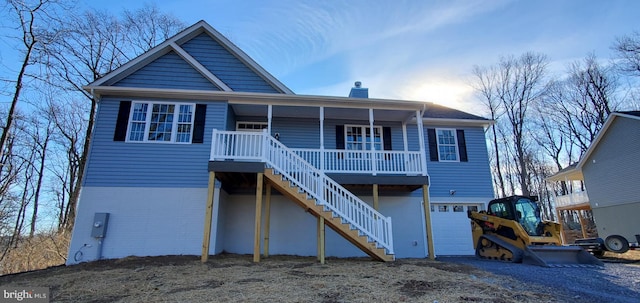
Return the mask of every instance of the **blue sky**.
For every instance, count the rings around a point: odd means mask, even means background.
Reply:
[[[640,1],[510,1],[504,0],[482,1],[320,1],[166,0],[146,2],[156,4],[161,11],[172,13],[188,25],[203,19],[230,39],[276,77],[298,94],[346,96],[356,80],[362,81],[364,87],[369,87],[370,97],[429,101],[467,110],[474,108],[474,95],[469,83],[472,65],[493,65],[501,55],[518,55],[528,51],[542,52],[550,58],[552,71],[559,75],[570,62],[580,59],[592,52],[605,61],[611,57],[610,47],[616,37],[640,30]],[[142,7],[143,2],[124,0],[87,1],[84,5],[116,12]]]

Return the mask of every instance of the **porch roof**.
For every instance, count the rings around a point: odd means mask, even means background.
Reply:
[[[368,109],[374,109],[375,121],[404,121],[415,120],[415,111],[424,112],[423,119],[427,121],[437,121],[469,124],[488,125],[494,121],[443,106],[434,104],[430,102],[371,98],[356,98],[328,96],[260,93],[176,89],[145,88],[106,86],[89,86],[82,87],[96,97],[107,96],[125,96],[131,98],[187,98],[191,100],[216,101],[227,101],[233,108],[237,115],[252,116],[267,116],[267,105],[273,105],[273,117],[292,117],[315,118],[320,117],[317,108],[325,106],[325,117],[330,118],[368,120]]]

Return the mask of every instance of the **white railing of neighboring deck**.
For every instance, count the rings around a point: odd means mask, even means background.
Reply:
[[[279,174],[303,190],[306,194],[315,199],[317,204],[332,212],[361,233],[377,243],[379,247],[385,248],[388,254],[393,254],[393,243],[391,218],[384,216],[329,177],[313,165],[265,132],[260,133],[229,131],[219,131],[214,129],[212,136],[211,160],[249,160],[265,162],[268,167],[272,168]]]
[[[586,190],[585,191],[577,192],[566,195],[558,196],[555,197],[555,208],[564,207],[568,207],[582,204],[589,203],[589,198]]]

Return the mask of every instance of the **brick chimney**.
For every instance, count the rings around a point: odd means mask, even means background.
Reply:
[[[356,81],[354,85],[355,85],[351,90],[349,94],[349,97],[352,98],[368,98],[368,88],[364,88],[360,86],[362,86],[362,83],[360,81]]]

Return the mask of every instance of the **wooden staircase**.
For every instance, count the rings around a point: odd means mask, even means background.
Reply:
[[[362,233],[350,223],[344,221],[340,216],[319,203],[301,188],[297,186],[282,175],[277,173],[273,168],[266,168],[264,175],[274,188],[316,217],[323,217],[325,224],[373,258],[380,261],[393,261],[395,258],[393,254],[388,254],[386,249],[378,246],[376,242]]]
[[[315,216],[324,219],[324,223],[376,260],[384,261],[394,261],[392,223],[390,217],[386,217],[329,177],[321,170],[305,160],[266,132],[260,133],[221,131],[214,130],[212,136],[212,150],[211,159],[263,161],[267,168],[264,174],[272,186]]]

